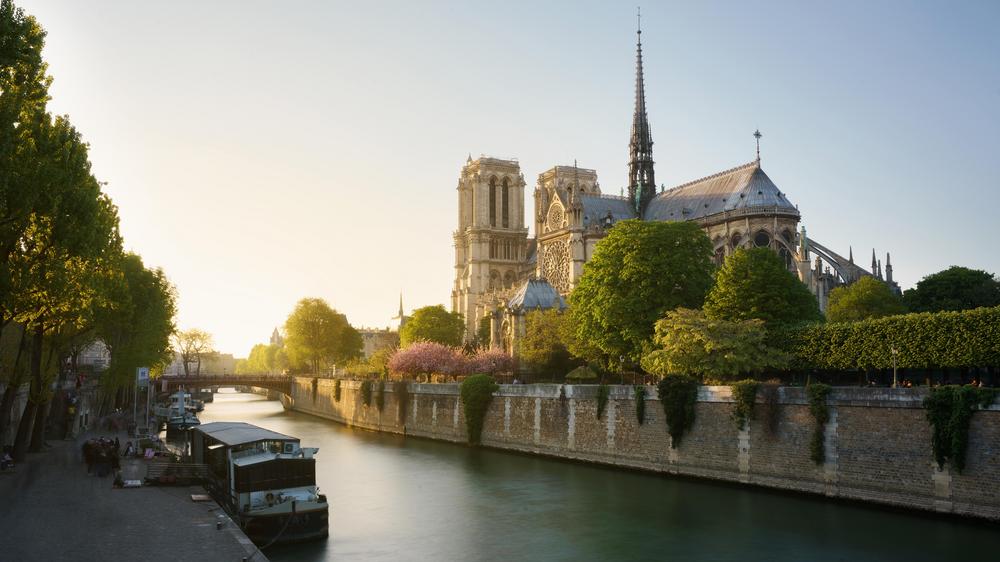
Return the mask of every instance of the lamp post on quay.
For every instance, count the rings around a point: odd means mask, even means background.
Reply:
[[[892,357],[893,367],[893,380],[892,387],[897,389],[897,360],[898,350],[894,345],[890,349]]]

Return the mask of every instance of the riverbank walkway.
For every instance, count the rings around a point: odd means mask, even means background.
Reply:
[[[11,473],[0,473],[0,560],[35,561],[70,560],[104,562],[127,561],[241,561],[248,558],[253,562],[266,562],[266,557],[260,553],[215,502],[193,502],[191,493],[205,493],[201,487],[151,487],[113,489],[113,476],[101,477],[88,475],[82,459],[81,448],[84,439],[101,435],[114,439],[114,434],[83,434],[77,441],[49,441],[51,446],[43,452],[32,454]],[[122,459],[123,479],[143,479],[146,467],[141,459]],[[118,434],[121,443],[126,441],[124,434]],[[218,521],[223,521],[222,530],[217,530]]]

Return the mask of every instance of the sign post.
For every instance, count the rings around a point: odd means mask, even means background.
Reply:
[[[133,405],[133,415],[132,422],[134,427],[138,427],[137,412],[137,404],[138,388],[141,386],[148,389],[149,379],[149,367],[140,367],[136,369],[136,381]],[[136,430],[133,428],[133,434],[137,435]]]

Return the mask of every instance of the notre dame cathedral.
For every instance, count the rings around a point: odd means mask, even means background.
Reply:
[[[627,195],[602,194],[596,171],[576,166],[556,166],[539,174],[534,191],[534,238],[529,238],[524,219],[525,179],[517,161],[483,157],[467,160],[458,180],[458,229],[454,232],[455,276],[451,309],[465,315],[468,339],[475,338],[482,319],[489,318],[491,345],[517,354],[517,343],[524,330],[524,315],[531,310],[566,307],[565,299],[580,278],[599,241],[619,220],[696,221],[712,240],[717,264],[738,248],[767,247],[778,253],[786,264],[815,295],[823,311],[831,288],[851,283],[864,276],[875,276],[899,291],[893,279],[890,257],[886,254],[885,273],[873,250],[870,271],[855,264],[852,250],[846,258],[808,237],[797,208],[762,169],[758,150],[756,160],[670,188],[656,188],[652,150],[653,142],[645,105],[641,34],[639,29],[636,59],[635,101],[629,151]]]

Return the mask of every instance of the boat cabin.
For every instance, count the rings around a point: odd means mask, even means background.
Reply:
[[[229,501],[235,510],[247,511],[270,507],[288,500],[302,500],[315,495],[315,448],[300,448],[299,439],[242,422],[212,422],[192,429],[192,456],[194,462],[207,465],[209,478],[216,494]]]

